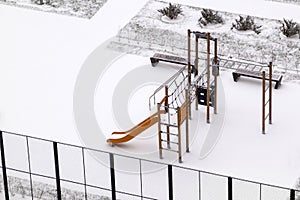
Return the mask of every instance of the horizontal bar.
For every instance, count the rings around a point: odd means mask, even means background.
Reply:
[[[265,92],[267,92],[269,88],[269,86],[266,86],[265,88]]]
[[[268,114],[265,118],[265,120],[267,120],[269,116],[269,112]]]
[[[178,134],[170,133],[162,131],[161,132],[161,133],[166,134],[168,134],[174,136],[178,136]]]
[[[161,149],[166,150],[178,153],[178,151],[166,148],[163,148]]]
[[[265,104],[265,106],[269,104],[268,103],[270,102],[270,100],[269,98]]]
[[[163,142],[165,142],[178,145],[178,143],[176,142],[169,141],[162,139],[160,140]]]
[[[163,125],[173,127],[178,127],[178,125],[169,124],[165,123],[161,123],[161,125]]]

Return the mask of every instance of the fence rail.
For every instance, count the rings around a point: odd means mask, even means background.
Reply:
[[[119,200],[134,199],[172,199],[227,200],[239,199],[264,200],[285,199],[296,200],[299,190],[233,177],[186,167],[181,165],[176,165],[107,152],[105,151],[38,138],[4,131],[0,131],[0,142],[2,177],[3,199],[9,200],[19,192],[31,199],[71,199],[72,195],[84,200],[105,199]],[[17,177],[21,177],[28,182],[27,186],[21,184],[17,184],[11,181],[12,176]]]

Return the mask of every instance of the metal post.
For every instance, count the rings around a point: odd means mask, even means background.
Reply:
[[[160,103],[157,103],[157,108],[158,124],[158,138],[159,142],[158,140],[159,144],[159,155],[162,160],[162,143],[161,128],[161,124],[160,109],[160,105],[161,107]]]
[[[293,189],[291,190],[290,191],[290,200],[295,200],[296,196],[295,194],[295,190]]]
[[[232,178],[230,177],[228,177],[228,200],[232,200],[233,198],[233,191],[232,182]]]
[[[60,177],[59,164],[58,153],[58,149],[57,142],[53,142],[54,159],[55,165],[56,182],[57,192],[57,199],[60,200],[62,199],[61,194],[61,190]]]
[[[272,75],[273,77],[272,72],[273,74],[272,70],[273,72],[272,66],[272,62],[270,62],[269,65],[269,124],[272,124]]]
[[[168,165],[168,178],[169,192],[169,200],[173,200],[173,176],[172,169],[172,165]]]
[[[181,109],[179,108],[177,108],[177,120],[178,136],[178,155],[179,163],[182,163],[182,156],[181,141],[181,116],[182,118],[181,113]],[[186,118],[188,117],[187,115]]]
[[[265,71],[263,71],[262,74],[262,133],[265,134]]]
[[[199,69],[199,54],[198,50],[199,52],[198,43],[198,37],[196,34],[195,39],[195,62],[194,64],[195,74],[194,74],[195,76],[198,75]]]
[[[198,110],[198,87],[196,84],[195,89],[195,109]]]
[[[199,192],[199,200],[201,200],[202,195],[201,188],[201,173],[199,170],[198,174],[199,186],[198,188]]]
[[[81,148],[82,152],[82,157],[83,171],[84,186],[84,192],[85,200],[88,200],[87,191],[86,175],[86,171],[85,156],[84,149],[83,147]]]
[[[191,80],[191,32],[189,28],[188,30],[188,89],[190,92]],[[191,118],[191,105],[189,105],[187,109],[188,109],[189,113],[189,117]],[[194,64],[194,69],[195,67],[195,62]]]
[[[4,188],[5,200],[9,200],[9,196],[8,183],[7,178],[6,165],[4,147],[3,137],[3,133],[4,132],[0,131],[0,142],[1,158],[2,167],[3,179],[3,184]]]
[[[143,185],[142,170],[142,162],[140,158],[139,161],[139,169],[140,183],[140,188],[141,192],[140,190],[141,196],[143,199]]]
[[[217,94],[218,88],[217,81],[218,83],[217,78],[217,76],[218,75],[214,74],[214,83],[215,87],[214,92],[214,114],[217,114]],[[216,66],[218,65],[217,54],[217,38],[215,38],[214,43],[214,65]]]
[[[186,122],[186,152],[189,152],[189,123],[188,110],[188,106],[190,103],[189,91],[188,90],[184,91],[186,92],[186,105],[187,103],[186,108],[186,120],[185,118]]]
[[[190,85],[191,81],[191,51],[190,53],[191,49],[191,42],[190,44],[191,36],[191,32],[189,28],[188,30],[188,81]]]
[[[213,104],[214,108],[214,114],[217,114],[217,94],[218,84],[217,86],[218,82],[217,84],[217,78],[218,78],[215,74],[214,79],[214,88],[215,86],[214,91],[214,106]]]
[[[217,56],[218,58],[217,53],[217,49],[218,43],[217,42],[217,38],[215,38],[214,41],[214,62],[216,65],[218,61],[217,58],[218,60]]]
[[[110,161],[110,167],[111,183],[111,188],[112,196],[112,200],[116,200],[116,190],[115,177],[114,162],[114,155],[111,153],[109,153]]]
[[[31,199],[34,200],[33,191],[33,184],[32,177],[31,162],[30,155],[29,144],[29,140],[27,135],[26,137],[26,143],[27,151],[28,167],[29,173],[30,185]]]
[[[166,128],[167,136],[167,146],[170,150],[171,147],[170,146],[170,125],[169,127],[170,122],[170,118],[168,116],[168,124]],[[167,97],[165,103],[165,111],[168,112],[169,112],[168,103],[169,105],[168,100],[168,95],[169,97],[168,92],[168,86],[165,86],[165,96]]]
[[[207,108],[207,123],[210,123],[210,33],[207,33],[207,106],[206,104]]]

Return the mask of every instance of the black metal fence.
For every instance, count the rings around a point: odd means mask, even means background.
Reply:
[[[2,181],[1,190],[4,199],[8,200],[20,194],[22,198],[37,199],[82,199],[86,200],[103,199],[124,200],[128,199],[132,200],[139,199],[164,199],[216,200],[295,200],[297,197],[298,190],[231,177],[184,167],[177,165],[168,164],[116,154],[89,148],[62,143],[18,134],[9,132],[0,131],[0,145],[1,155]],[[15,183],[13,177],[18,177],[19,182]]]

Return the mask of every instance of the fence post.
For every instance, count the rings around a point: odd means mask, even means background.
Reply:
[[[55,165],[56,182],[57,192],[57,199],[59,200],[63,199],[61,197],[61,190],[60,179],[59,164],[58,153],[58,149],[57,142],[53,142],[54,159]]]
[[[111,188],[112,196],[112,200],[116,200],[116,193],[115,178],[114,162],[114,155],[111,153],[109,153],[110,161],[110,166],[111,182]]]
[[[295,192],[295,191],[296,190],[292,189],[290,191],[290,200],[295,200],[295,195],[296,197]]]
[[[3,181],[5,197],[5,200],[9,200],[9,198],[8,184],[7,177],[6,166],[5,157],[4,146],[3,137],[3,133],[4,132],[0,131],[0,140],[1,156],[2,169],[3,177]]]
[[[228,177],[228,200],[232,200],[233,198],[233,193],[232,182],[232,178],[230,177]]]
[[[173,200],[173,176],[172,169],[172,165],[168,165],[168,177],[169,191],[169,200]]]

